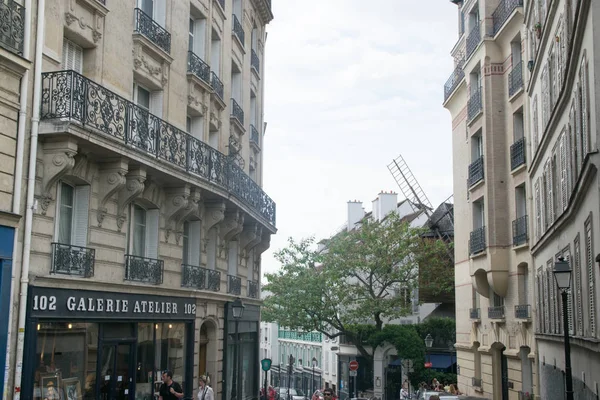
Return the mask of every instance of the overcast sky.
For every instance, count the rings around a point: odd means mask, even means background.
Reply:
[[[272,0],[275,19],[267,26],[266,58],[265,119],[268,125],[264,142],[264,188],[277,204],[277,234],[272,237],[270,249],[263,255],[262,273],[275,271],[279,266],[273,257],[273,252],[285,246],[288,237],[300,238],[314,236],[320,239],[329,236],[346,221],[347,200],[361,200],[367,212],[371,210],[371,202],[380,191],[400,191],[386,166],[401,153],[434,206],[452,194],[451,118],[448,111],[442,107],[443,86],[453,69],[450,51],[458,38],[456,6],[447,0]]]

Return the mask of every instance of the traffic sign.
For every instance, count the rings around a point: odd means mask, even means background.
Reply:
[[[263,371],[269,371],[271,367],[272,361],[270,358],[266,358],[261,360],[261,366]]]
[[[349,376],[352,377],[356,377],[357,375],[357,371],[353,370],[352,369],[349,373]]]
[[[430,368],[432,367],[432,363],[430,362],[426,362],[424,365],[425,368]]]
[[[358,361],[354,360],[349,363],[349,367],[350,371],[357,371],[359,367],[359,365]]]

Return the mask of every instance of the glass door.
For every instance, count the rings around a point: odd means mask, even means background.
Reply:
[[[134,400],[133,370],[133,362],[132,343],[105,343],[102,347],[102,362],[98,377],[99,387],[99,392],[98,399],[103,400]]]

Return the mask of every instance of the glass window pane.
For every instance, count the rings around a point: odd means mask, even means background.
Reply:
[[[134,214],[133,241],[133,255],[140,256],[145,256],[145,246],[146,224],[146,211],[142,208],[134,204]]]
[[[170,370],[173,374],[173,380],[185,387],[185,323],[160,323],[155,325],[156,335],[155,360],[155,365],[158,371]]]
[[[139,323],[138,328],[137,357],[136,380],[136,395],[140,398],[152,398],[153,394],[153,382],[155,383],[160,380],[160,375],[156,376],[153,368],[154,354],[154,334],[155,328],[153,323]]]
[[[189,248],[189,222],[185,221],[187,222],[184,222],[183,237],[183,250],[182,263],[184,264],[188,264],[189,262],[189,257],[188,257],[190,249]]]
[[[150,92],[143,88],[139,86],[137,88],[137,104],[147,110],[149,110],[150,106]]]
[[[153,0],[142,0],[142,11],[151,17],[153,17]]]
[[[59,223],[58,242],[65,244],[71,244],[72,225],[73,217],[74,190],[72,186],[62,183],[61,184],[61,189],[60,194],[61,198],[59,214]]]

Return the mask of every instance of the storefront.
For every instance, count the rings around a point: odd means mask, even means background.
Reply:
[[[161,384],[161,371],[167,370],[173,371],[173,379],[181,384],[187,397],[192,396],[193,380],[194,321],[196,314],[195,299],[81,290],[74,290],[29,286],[28,309],[21,399],[100,399],[151,400]]]

